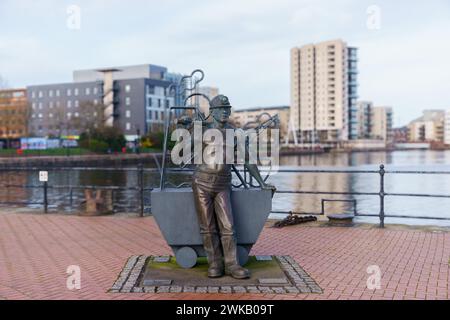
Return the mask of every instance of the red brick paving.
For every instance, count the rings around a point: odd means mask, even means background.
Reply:
[[[133,293],[127,294],[107,293],[129,257],[136,254],[157,255],[171,254],[170,248],[166,245],[152,217],[140,218],[118,217],[82,217],[58,215],[18,214],[0,214],[0,299],[449,299],[449,281],[450,233],[415,230],[394,230],[390,229],[301,226],[293,226],[281,229],[265,228],[258,242],[253,249],[252,254],[271,255],[290,255],[309,273],[324,290],[324,294],[195,294],[189,293],[167,294],[151,294]],[[66,270],[69,265],[78,265],[81,269],[81,289],[71,291],[66,288],[67,277]],[[378,265],[382,272],[381,289],[369,290],[366,285],[368,275],[366,270],[369,265]]]

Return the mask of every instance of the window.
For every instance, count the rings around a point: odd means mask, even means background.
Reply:
[[[125,92],[130,92],[131,88],[132,87],[128,84],[126,85],[125,86]]]
[[[78,96],[79,91],[78,88],[75,88],[74,91],[74,95],[77,96]]]
[[[32,105],[32,109],[36,109],[36,103],[33,102]]]
[[[126,97],[125,99],[125,103],[128,107],[130,104],[130,97]]]
[[[49,108],[52,109],[54,105],[52,101],[50,102],[49,103]]]
[[[60,95],[60,90],[56,90],[56,96],[59,97]]]
[[[131,113],[130,110],[126,110],[125,116],[127,117],[125,118],[130,118],[131,117]]]
[[[36,95],[35,91],[32,91],[32,98],[35,98],[36,96]]]
[[[98,88],[96,87],[94,87],[93,92],[94,95],[95,93],[95,96],[98,92]]]
[[[90,89],[88,86],[85,90],[85,94],[88,95],[90,95]]]
[[[161,107],[161,99],[158,99],[158,107]]]
[[[77,112],[75,112],[74,115],[75,117],[79,117],[79,113]]]
[[[77,100],[75,100],[75,107],[79,107],[79,101]]]
[[[67,90],[67,96],[71,96],[72,93],[70,88],[68,89]]]
[[[154,94],[155,92],[155,87],[154,86],[150,86],[149,84],[148,89],[148,93],[150,94]]]
[[[70,119],[72,115],[70,112],[68,113],[67,114],[67,118],[69,118]]]
[[[41,114],[40,112],[38,115],[38,118],[42,118],[43,116],[42,112]]]
[[[98,112],[94,111],[93,116],[96,117],[97,117],[97,113]]]
[[[43,107],[42,102],[39,102],[38,107],[40,109],[44,108]]]
[[[43,92],[41,91],[38,92],[38,97],[41,98],[43,97]]]
[[[148,100],[148,106],[150,106],[151,108],[152,104],[152,99],[151,96]]]
[[[165,102],[165,107],[168,108],[169,108],[169,101],[170,103],[169,99],[166,99]]]
[[[131,124],[130,123],[126,123],[126,130],[130,130],[131,128]]]
[[[148,117],[150,121],[152,118],[152,112],[150,109],[148,112]]]
[[[53,97],[53,90],[49,90],[48,95],[50,96],[48,97]]]
[[[155,120],[158,120],[158,113],[159,112],[155,111]]]
[[[53,114],[51,113],[49,113],[49,118],[53,118]]]
[[[94,99],[94,104],[95,106],[98,105],[98,100],[96,99]]]

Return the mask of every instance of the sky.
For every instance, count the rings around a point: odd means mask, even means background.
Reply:
[[[358,48],[358,89],[359,99],[372,101],[379,106],[392,106],[394,111],[394,126],[400,126],[421,115],[423,109],[450,109],[450,0],[411,1],[321,0],[168,0],[162,1],[124,0],[0,0],[0,75],[12,87],[72,81],[72,70],[148,63],[166,66],[170,71],[187,74],[198,67],[205,71],[204,85],[217,86],[222,94],[226,94],[235,108],[280,105],[290,105],[290,48],[298,46],[339,38]]]

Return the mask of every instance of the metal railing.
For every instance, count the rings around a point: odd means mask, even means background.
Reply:
[[[317,213],[298,212],[288,211],[272,211],[272,213],[281,214],[294,214],[325,215],[325,207],[324,205],[326,201],[338,201],[353,202],[354,205],[353,212],[355,216],[366,217],[379,217],[379,225],[382,229],[385,224],[385,218],[401,218],[418,219],[441,220],[450,220],[450,217],[417,216],[415,215],[393,215],[385,214],[385,197],[415,197],[438,198],[450,198],[450,194],[403,193],[394,192],[390,193],[385,191],[385,178],[386,174],[391,174],[450,175],[450,171],[416,171],[408,170],[404,171],[396,170],[385,170],[384,165],[380,165],[379,170],[344,170],[310,169],[280,169],[276,172],[283,173],[294,173],[298,174],[315,173],[329,173],[333,174],[340,173],[375,174],[379,175],[379,187],[377,192],[343,192],[327,191],[305,190],[277,190],[276,194],[321,195],[366,196],[375,196],[379,198],[379,209],[378,214],[364,214],[357,212],[355,199],[321,199],[321,204],[322,210]],[[11,171],[29,171],[36,172],[40,170],[55,171],[129,171],[137,173],[137,185],[124,187],[118,186],[82,185],[77,186],[69,185],[52,185],[46,182],[39,185],[14,185],[10,184],[0,185],[4,188],[39,188],[43,190],[43,198],[42,202],[0,202],[0,204],[42,205],[45,213],[47,213],[49,204],[48,193],[49,189],[55,190],[66,189],[70,189],[70,197],[72,197],[73,190],[96,189],[100,189],[116,191],[124,191],[128,190],[137,192],[139,201],[139,215],[143,217],[146,208],[144,198],[145,192],[153,190],[154,188],[144,186],[144,177],[145,173],[160,173],[161,168],[144,168],[141,164],[134,168],[96,167],[59,167],[42,169],[37,167],[15,168],[10,168],[0,169],[0,172]],[[170,174],[191,173],[191,169],[170,168],[165,172]],[[72,199],[70,202],[72,206]]]

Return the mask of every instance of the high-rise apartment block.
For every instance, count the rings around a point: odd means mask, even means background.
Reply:
[[[198,93],[204,94],[206,96],[211,100],[212,99],[219,94],[219,89],[216,87],[202,86],[198,88]],[[209,110],[209,104],[207,100],[203,98],[199,97],[196,97],[194,103],[198,103],[199,108],[203,113],[208,114]]]
[[[371,115],[371,128],[370,130],[371,138],[381,140],[388,142],[393,142],[393,112],[391,107],[386,107],[380,106],[378,107],[373,107]]]
[[[357,134],[358,139],[370,139],[371,137],[372,116],[373,104],[371,101],[359,101],[357,104],[357,110],[358,132],[358,136]]]
[[[375,107],[371,101],[359,101],[357,104],[357,116],[358,130],[357,139],[373,139],[382,140],[386,142],[393,142],[393,112],[391,107],[376,106]]]
[[[334,40],[315,44],[311,44],[291,49],[291,116],[302,141],[315,142],[336,142],[340,140],[356,139],[358,136],[357,107],[356,103],[357,95],[357,48],[349,47],[343,40]]]

